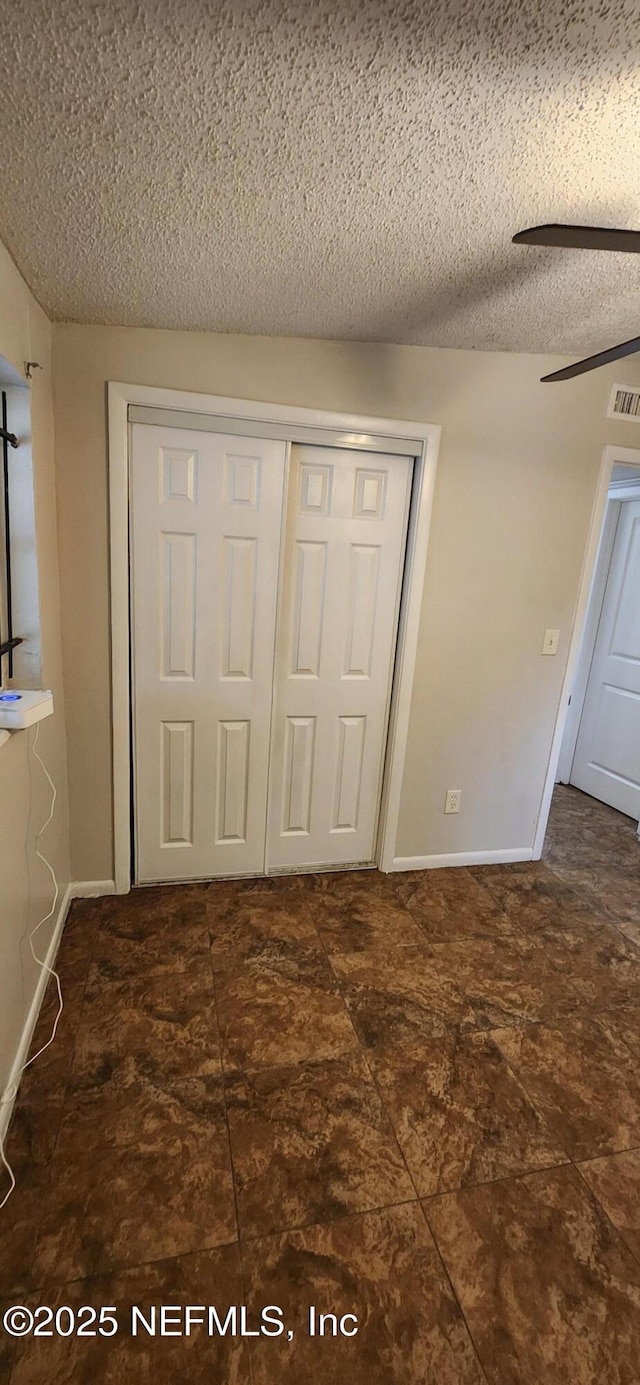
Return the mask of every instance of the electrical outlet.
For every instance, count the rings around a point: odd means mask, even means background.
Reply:
[[[447,814],[456,814],[460,811],[462,790],[460,789],[451,789],[447,791],[444,812]]]

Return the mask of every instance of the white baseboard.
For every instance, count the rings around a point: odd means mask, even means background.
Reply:
[[[16,1091],[11,1099],[0,1104],[0,1140],[4,1140],[8,1128],[20,1081],[50,976],[46,968],[42,968],[25,1022],[16,1054],[6,1086],[8,1092],[15,1086]],[[115,882],[111,880],[98,881],[76,881],[69,884],[62,895],[45,961],[48,968],[53,967],[71,902],[77,898],[91,898],[115,894]]]
[[[465,852],[394,858],[391,867],[391,871],[404,871],[514,863],[533,860],[533,847],[525,847],[469,852]]]
[[[42,967],[32,1001],[25,1022],[18,1047],[5,1090],[10,1091],[14,1086],[16,1090],[11,1100],[7,1100],[0,1105],[0,1139],[4,1140],[8,1128],[24,1065],[27,1059],[29,1050],[50,976],[49,971]],[[73,895],[73,885],[69,884],[62,895],[45,961],[47,967],[53,968],[64,925]]]
[[[115,894],[116,889],[114,880],[104,880],[100,881],[78,881],[72,882],[70,886],[72,898],[91,898],[111,895]]]

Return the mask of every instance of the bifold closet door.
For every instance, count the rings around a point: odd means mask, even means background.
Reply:
[[[410,458],[331,448],[292,446],[283,573],[277,635],[275,697],[269,797],[268,868],[272,870],[368,863],[373,862],[404,556],[412,470]]]
[[[264,872],[276,606],[286,443],[149,425],[132,425],[131,498],[134,776],[136,879],[138,883]]]

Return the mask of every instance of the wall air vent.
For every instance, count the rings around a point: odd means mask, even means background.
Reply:
[[[608,418],[623,418],[631,421],[640,422],[640,387],[635,387],[615,385],[612,390],[607,414]]]

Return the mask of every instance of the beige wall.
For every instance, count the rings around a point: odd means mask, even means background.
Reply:
[[[567,384],[540,386],[538,376],[560,362],[557,358],[372,345],[64,325],[54,328],[56,441],[63,606],[63,641],[67,690],[73,874],[77,880],[113,877],[111,812],[107,472],[105,384],[109,379],[442,424],[443,431],[397,849],[402,856],[530,847],[541,798],[602,451],[607,442],[635,445],[631,425],[605,420],[612,380],[640,383],[639,364],[627,362]],[[539,655],[545,627],[562,629],[560,652],[555,659]],[[463,789],[463,807],[458,817],[442,814],[447,787]]]
[[[43,368],[34,374],[32,393],[32,444],[42,650],[43,683],[54,690],[55,715],[42,723],[38,747],[58,789],[57,813],[40,846],[55,867],[63,894],[69,881],[68,821],[64,719],[62,690],[51,374],[51,327],[6,252],[0,246],[0,353],[24,379],[24,361],[36,359]],[[35,834],[48,815],[50,794],[42,773],[28,750],[34,732],[18,732],[0,747],[0,1092],[5,1085],[19,1042],[39,974],[28,946],[28,931],[47,913],[53,900],[49,874],[34,854]],[[38,935],[38,947],[45,951],[51,932],[50,924]]]

